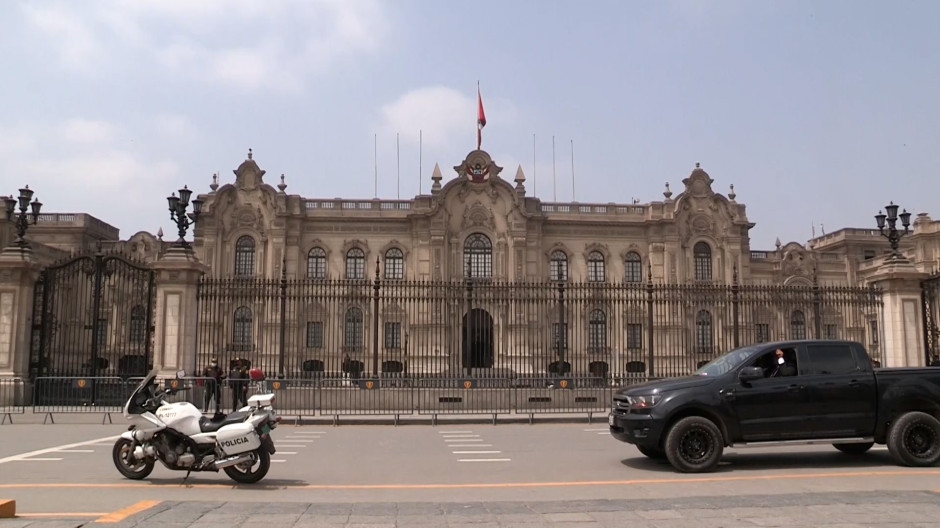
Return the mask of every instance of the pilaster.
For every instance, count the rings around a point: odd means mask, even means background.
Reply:
[[[923,341],[923,316],[921,304],[921,283],[929,274],[917,270],[909,261],[903,258],[888,258],[869,280],[883,291],[884,318],[883,327],[884,367],[924,366],[925,362],[925,345]]]
[[[154,353],[154,367],[164,375],[171,375],[179,370],[184,370],[190,375],[197,373],[196,356],[196,346],[198,315],[197,293],[199,280],[208,270],[208,266],[199,261],[191,250],[180,247],[172,247],[152,265],[156,275],[156,299]]]
[[[32,325],[34,288],[42,266],[36,261],[30,248],[11,246],[0,252],[0,377],[28,377]]]

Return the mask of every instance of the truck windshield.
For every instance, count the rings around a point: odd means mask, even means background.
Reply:
[[[704,365],[695,372],[694,375],[705,376],[718,376],[729,372],[750,358],[762,348],[758,346],[750,346],[736,349],[735,349],[724,354]]]

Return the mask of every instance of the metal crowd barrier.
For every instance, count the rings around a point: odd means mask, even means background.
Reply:
[[[25,384],[21,378],[0,378],[0,415],[2,415],[1,425],[8,421],[11,425],[13,421],[12,414],[25,414],[26,401]]]
[[[33,414],[46,413],[44,423],[51,420],[54,424],[53,414],[62,413],[104,413],[102,423],[106,421],[111,422],[111,413],[119,413],[136,386],[140,383],[141,378],[101,377],[39,377],[34,380],[33,389]]]
[[[402,416],[430,416],[435,425],[440,415],[491,415],[495,424],[499,415],[523,415],[534,421],[535,415],[586,413],[590,422],[595,413],[605,413],[609,410],[613,393],[618,388],[659,378],[638,375],[614,378],[593,376],[569,377],[533,376],[482,378],[442,378],[398,376],[375,378],[352,378],[346,377],[269,379],[262,382],[245,381],[248,388],[246,399],[254,394],[272,392],[276,395],[275,406],[281,416],[296,417],[298,424],[303,416],[331,416],[335,425],[340,416],[393,416],[396,424]],[[55,413],[104,413],[102,423],[111,420],[111,413],[119,412],[142,378],[100,377],[41,377],[34,380],[31,388],[20,378],[0,378],[0,415],[12,422],[12,414],[22,414],[29,405],[28,396],[32,394],[32,413],[46,413],[44,422],[53,421]],[[220,410],[226,414],[236,408],[232,380],[224,379],[216,393],[213,378],[198,377],[170,378],[157,379],[163,387],[181,389],[168,396],[168,401],[188,401],[207,414],[215,413],[217,394]]]

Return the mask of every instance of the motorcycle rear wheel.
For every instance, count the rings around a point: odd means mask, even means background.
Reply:
[[[146,478],[154,470],[154,461],[145,459],[141,460],[135,458],[133,453],[130,448],[131,444],[130,440],[123,438],[119,438],[114,445],[112,452],[112,456],[114,464],[118,471],[124,476],[129,479],[138,480]]]
[[[252,484],[261,480],[267,473],[270,467],[270,454],[262,448],[253,452],[255,458],[252,462],[230,466],[223,468],[226,474],[233,480],[242,484]]]

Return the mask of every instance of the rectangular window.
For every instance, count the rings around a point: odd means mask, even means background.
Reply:
[[[604,261],[600,260],[592,260],[588,262],[588,273],[587,280],[590,282],[605,282],[605,270]]]
[[[552,323],[552,344],[551,342],[552,349],[557,351],[560,345],[564,351],[567,349],[567,323],[564,323],[562,327],[563,329],[561,335],[559,335],[559,323]]]
[[[836,324],[824,324],[822,329],[823,333],[823,339],[838,339],[838,333]]]
[[[769,324],[765,323],[757,323],[755,326],[755,341],[758,343],[764,343],[769,341],[770,339]]]
[[[607,346],[606,333],[606,323],[598,321],[591,321],[589,324],[589,333],[588,352],[597,354],[606,353]]]
[[[869,329],[871,338],[870,340],[873,345],[879,345],[879,338],[878,323],[874,319],[869,322]]]
[[[875,258],[876,256],[876,251],[874,250],[864,250],[863,255],[863,259],[866,260],[870,260]]]
[[[552,259],[550,262],[550,280],[555,281],[567,281],[568,275],[567,264],[567,260],[561,259]]]
[[[641,350],[643,341],[643,328],[642,324],[634,323],[627,323],[627,349],[632,351]]]
[[[858,367],[853,349],[847,345],[809,345],[808,349],[811,366],[810,373],[823,375],[846,374],[857,372]]]
[[[319,321],[308,321],[306,329],[306,348],[323,348],[323,323]]]
[[[384,327],[385,329],[384,337],[385,349],[401,349],[401,322],[386,322]]]
[[[97,339],[99,350],[103,350],[108,344],[107,342],[108,334],[108,319],[104,318],[98,318]]]

